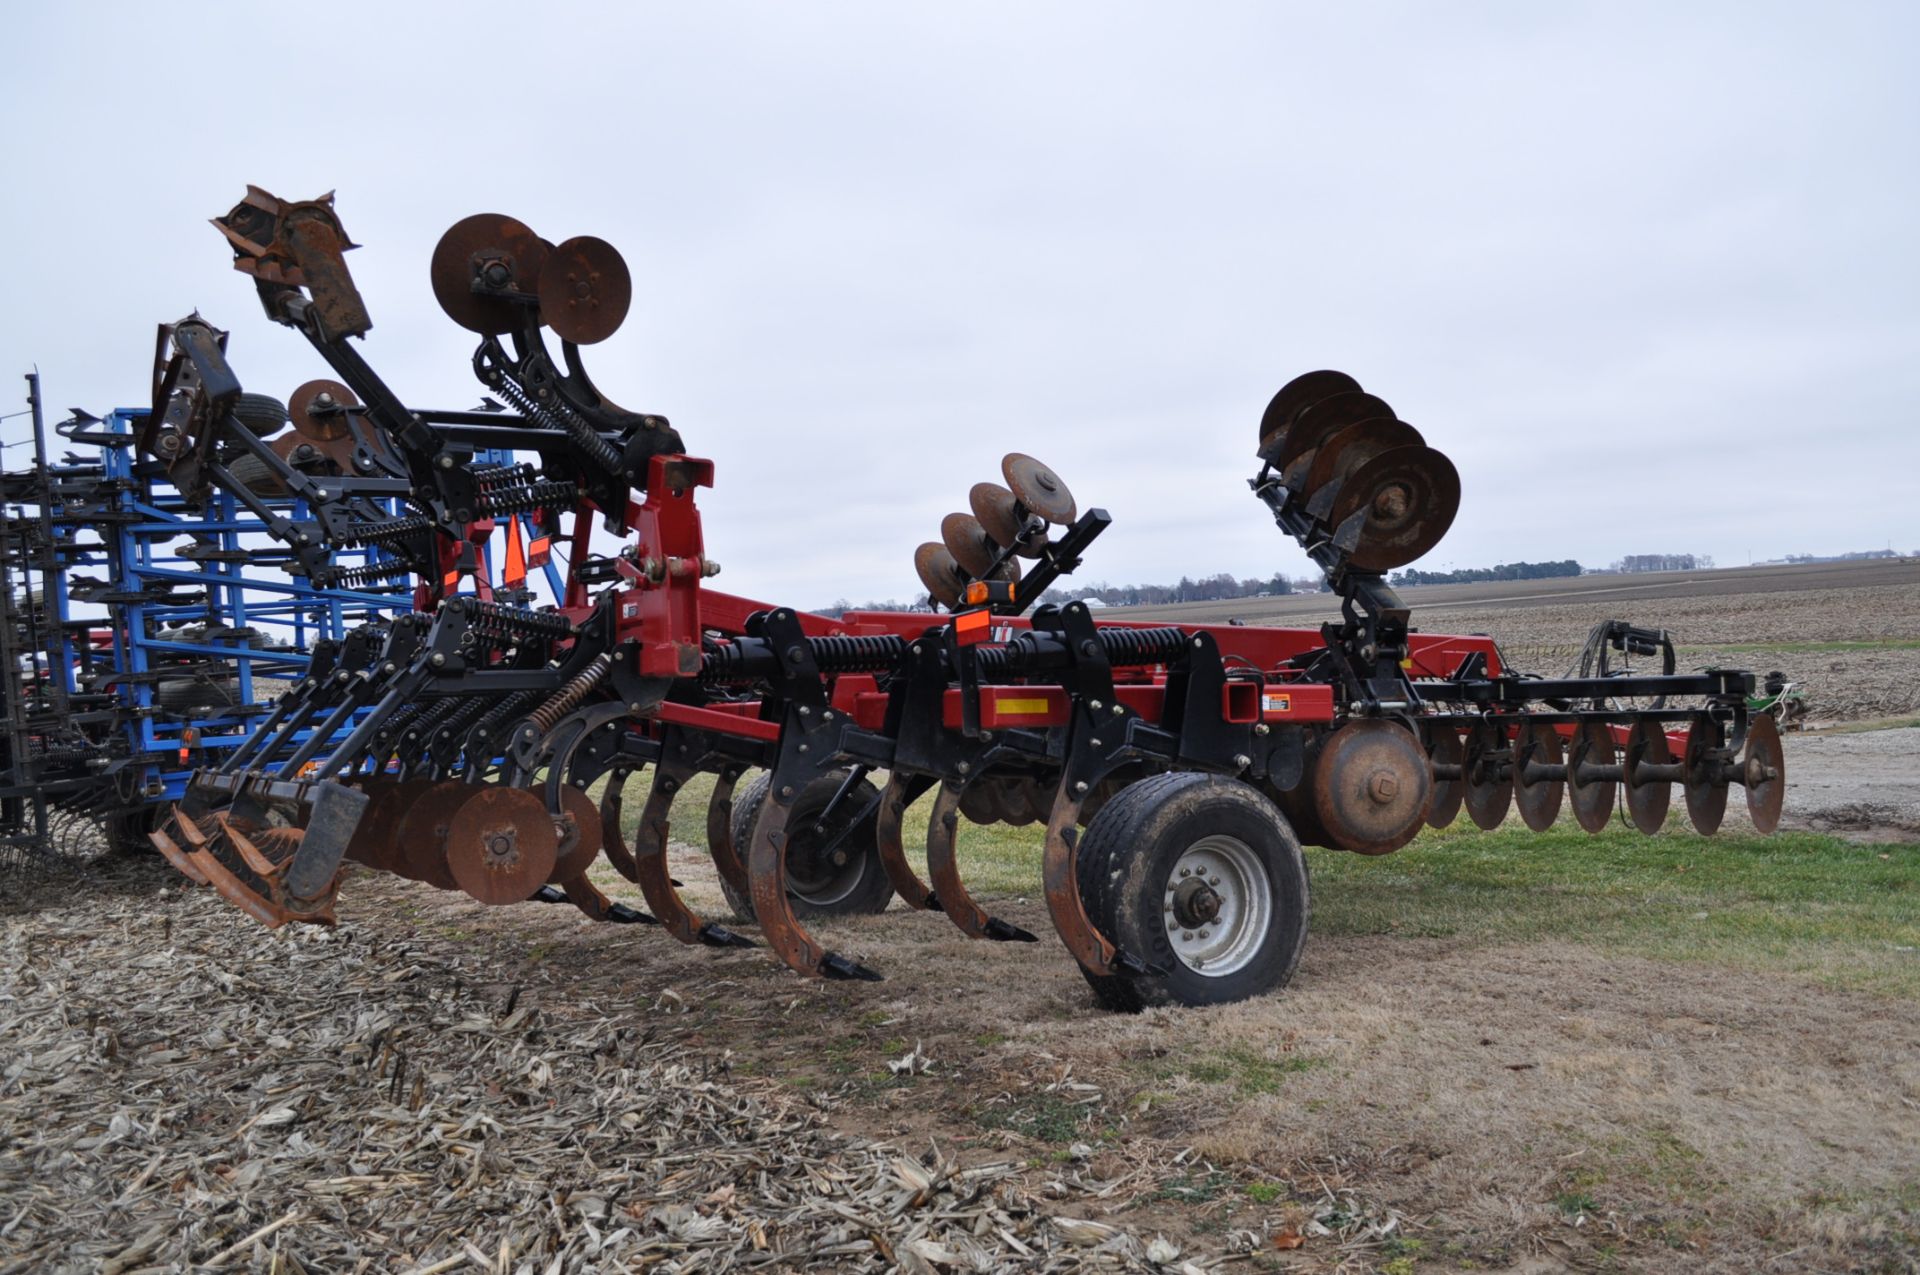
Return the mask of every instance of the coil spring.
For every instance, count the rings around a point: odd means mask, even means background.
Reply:
[[[573,636],[574,626],[561,614],[507,606],[467,597],[458,600],[469,618],[474,631],[491,640],[512,639],[523,637],[541,637],[558,640]]]
[[[537,421],[549,429],[557,428],[586,453],[593,462],[610,473],[620,473],[624,467],[620,452],[601,438],[589,422],[579,416],[563,401],[556,399],[549,405],[540,405],[509,376],[503,374],[494,385],[522,414]]]
[[[519,716],[536,703],[540,697],[537,691],[519,691],[511,694],[488,710],[473,727],[469,733],[489,737],[503,725]]]
[[[1098,632],[1109,662],[1118,665],[1159,663],[1175,655],[1183,653],[1189,640],[1188,632],[1175,626],[1163,626],[1149,629],[1101,628]]]
[[[422,515],[415,515],[381,522],[364,524],[350,528],[342,538],[342,543],[349,546],[386,543],[432,529],[435,524],[432,518]]]
[[[577,499],[578,493],[573,484],[555,480],[549,480],[522,486],[498,488],[484,493],[480,513],[492,515],[503,515],[527,512],[571,504]]]
[[[413,568],[403,560],[388,560],[334,571],[331,576],[333,587],[352,588],[384,580],[412,576]]]
[[[518,486],[534,480],[535,470],[530,464],[521,463],[510,465],[493,465],[478,467],[472,471],[477,485],[482,491],[503,486]]]
[[[548,732],[603,682],[611,672],[612,658],[604,652],[595,657],[585,668],[571,679],[551,698],[528,715],[528,721],[543,735]]]

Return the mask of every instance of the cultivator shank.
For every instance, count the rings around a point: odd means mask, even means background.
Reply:
[[[1042,883],[1050,922],[1105,1004],[1236,1000],[1284,984],[1298,959],[1308,909],[1301,843],[1383,855],[1464,811],[1491,828],[1515,805],[1530,828],[1550,826],[1565,802],[1589,831],[1606,825],[1618,794],[1642,830],[1659,831],[1676,782],[1696,828],[1712,832],[1735,783],[1763,831],[1779,819],[1783,761],[1771,718],[1749,714],[1747,672],[1532,679],[1506,668],[1490,639],[1419,634],[1384,575],[1437,545],[1459,508],[1459,477],[1447,458],[1349,375],[1311,372],[1278,392],[1260,422],[1255,494],[1329,577],[1342,617],[1318,630],[1111,622],[1079,604],[1036,606],[1111,522],[1036,458],[1013,452],[912,557],[936,611],[817,615],[716,592],[694,496],[714,478],[662,418],[618,408],[586,376],[579,347],[611,338],[632,304],[631,278],[617,251],[591,236],[551,245],[518,220],[487,213],[457,222],[438,244],[428,273],[443,311],[479,338],[472,365],[497,412],[409,409],[345,341],[372,326],[342,255],[351,246],[328,199],[289,204],[257,190],[219,222],[272,318],[303,333],[335,373],[294,392],[289,436],[270,442],[240,429],[223,336],[195,317],[167,329],[144,448],[192,485],[239,486],[229,459],[243,451],[312,516],[297,520],[254,491],[294,571],[410,590],[412,609],[325,644],[242,746],[200,771],[155,843],[173,864],[267,923],[330,922],[346,864],[393,873],[494,906],[565,900],[595,921],[655,923],[680,942],[726,949],[756,944],[687,903],[668,863],[673,803],[697,776],[713,777],[705,837],[725,898],[781,961],[807,976],[871,981],[881,973],[813,936],[810,919],[882,911],[894,896],[980,940],[1035,940],[965,885],[964,822],[1044,825]],[[527,585],[528,563],[563,540],[572,548],[547,605]],[[589,878],[601,857],[645,898],[646,912],[608,899]],[[906,849],[916,802],[927,796],[925,880]],[[336,565],[342,548],[374,545],[382,556],[359,568]],[[616,555],[594,554],[594,522],[624,541]],[[538,459],[477,466],[482,448]],[[1644,631],[1619,626],[1619,650],[1644,648]]]

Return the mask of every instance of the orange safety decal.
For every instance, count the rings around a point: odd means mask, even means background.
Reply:
[[[1264,692],[1263,707],[1266,714],[1289,714],[1292,710],[1292,698],[1290,694],[1280,691],[1268,690]]]

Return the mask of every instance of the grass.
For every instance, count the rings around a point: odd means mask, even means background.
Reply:
[[[1489,943],[1571,941],[1657,958],[1809,974],[1837,985],[1920,996],[1920,845],[1859,845],[1812,833],[1696,835],[1677,813],[1665,834],[1651,839],[1617,823],[1598,836],[1583,833],[1564,812],[1560,825],[1536,835],[1513,818],[1495,832],[1482,832],[1463,818],[1447,830],[1429,830],[1396,854],[1374,858],[1310,849],[1315,933],[1443,938]],[[1043,827],[964,825],[959,842],[968,887],[980,898],[1039,898]],[[687,785],[675,803],[676,839],[704,845],[704,814],[713,780],[703,775]],[[909,811],[905,824],[909,856],[918,862],[931,794]],[[631,829],[645,800],[643,783],[630,783],[624,812]]]

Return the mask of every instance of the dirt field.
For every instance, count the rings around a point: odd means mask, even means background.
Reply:
[[[1422,631],[1490,633],[1519,669],[1551,676],[1569,669],[1593,624],[1611,617],[1669,630],[1675,637],[1680,669],[1714,666],[1783,671],[1806,690],[1813,724],[1920,715],[1920,559],[1656,574],[1419,587],[1400,591]],[[1320,594],[1155,608],[1123,608],[1109,613],[1118,618],[1220,621],[1236,617],[1255,624],[1314,625],[1337,618],[1337,599]]]

